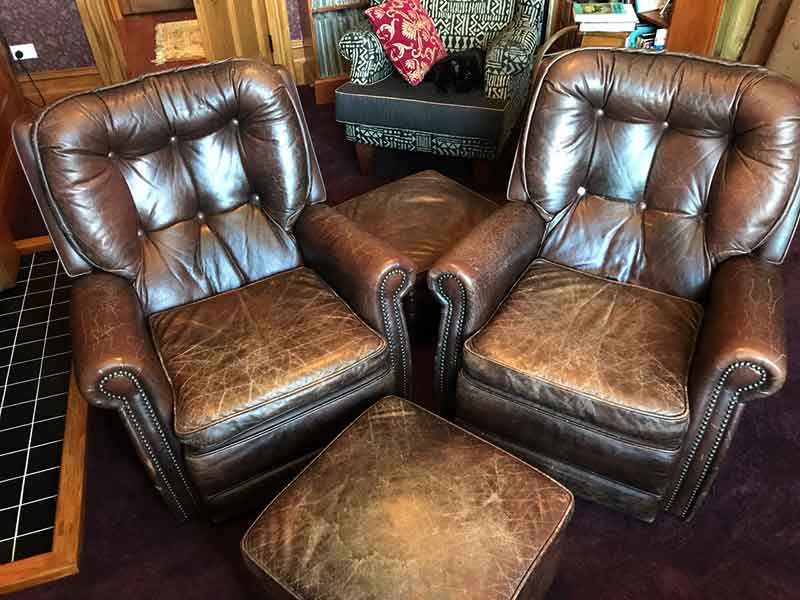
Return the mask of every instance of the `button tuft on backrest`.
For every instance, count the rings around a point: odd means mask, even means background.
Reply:
[[[552,219],[542,255],[580,269],[695,299],[702,297],[716,264],[730,256],[761,250],[772,258],[787,246],[791,229],[780,220],[795,200],[794,185],[800,177],[800,93],[786,81],[761,69],[678,55],[591,48],[564,54],[550,62],[530,111],[528,136],[523,142],[513,177],[524,182],[524,194]],[[577,204],[574,195],[579,186],[587,191]],[[771,242],[776,223],[780,225],[779,241]]]
[[[72,98],[45,110],[41,118],[36,142],[41,153],[44,175],[52,192],[54,202],[81,254],[95,266],[134,280],[146,311],[160,310],[207,296],[300,265],[301,258],[290,230],[309,196],[318,198],[321,192],[310,190],[312,183],[301,118],[291,98],[293,83],[278,70],[259,61],[234,60],[167,72]],[[247,129],[240,128],[240,115],[247,115]],[[124,154],[125,160],[108,160]]]

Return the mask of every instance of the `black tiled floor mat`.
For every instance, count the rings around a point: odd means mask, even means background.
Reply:
[[[50,551],[52,542],[69,379],[71,348],[69,333],[69,279],[53,251],[22,256],[16,287],[0,294],[0,414],[0,564]]]

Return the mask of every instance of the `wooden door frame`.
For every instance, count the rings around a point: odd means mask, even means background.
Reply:
[[[82,23],[100,76],[106,85],[127,80],[127,67],[118,31],[115,22],[123,17],[117,0],[76,0]],[[267,43],[265,32],[271,33],[272,43],[271,53],[275,63],[284,65],[293,73],[293,57],[289,33],[288,14],[285,0],[252,0],[254,13],[260,18],[256,18],[256,26],[263,44]],[[276,23],[278,27],[268,28],[268,24]]]
[[[121,18],[121,11],[116,0],[75,0],[92,53],[95,63],[101,78],[106,85],[120,82],[127,79],[127,65],[115,21]]]

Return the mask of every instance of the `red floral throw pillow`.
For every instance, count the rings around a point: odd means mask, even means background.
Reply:
[[[431,18],[418,0],[388,0],[381,4],[368,9],[364,12],[369,19],[375,32],[388,56],[400,74],[413,86],[417,86],[423,79],[434,63],[446,56],[447,52]]]

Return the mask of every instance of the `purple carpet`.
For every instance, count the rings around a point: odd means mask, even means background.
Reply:
[[[561,568],[548,598],[553,599],[779,599],[800,598],[800,403],[800,383],[795,366],[800,355],[800,267],[800,243],[795,244],[785,267],[790,363],[789,380],[780,395],[749,405],[716,484],[694,521],[688,524],[665,514],[654,524],[645,524],[579,500],[567,536]],[[153,489],[115,413],[90,409],[85,522],[80,574],[12,596],[17,599],[143,600],[153,598],[210,599],[255,597],[240,557],[239,540],[255,514],[216,526],[199,521],[178,526]],[[342,128],[334,122],[332,106],[316,108],[304,89],[304,104],[330,198],[335,203],[413,171],[432,167],[469,183],[469,163],[462,161],[388,152],[378,154],[377,177],[359,176],[353,150],[344,139]],[[428,345],[415,349],[416,398],[424,405],[430,401],[432,349]],[[508,172],[507,159],[497,171],[493,192],[503,194]]]

